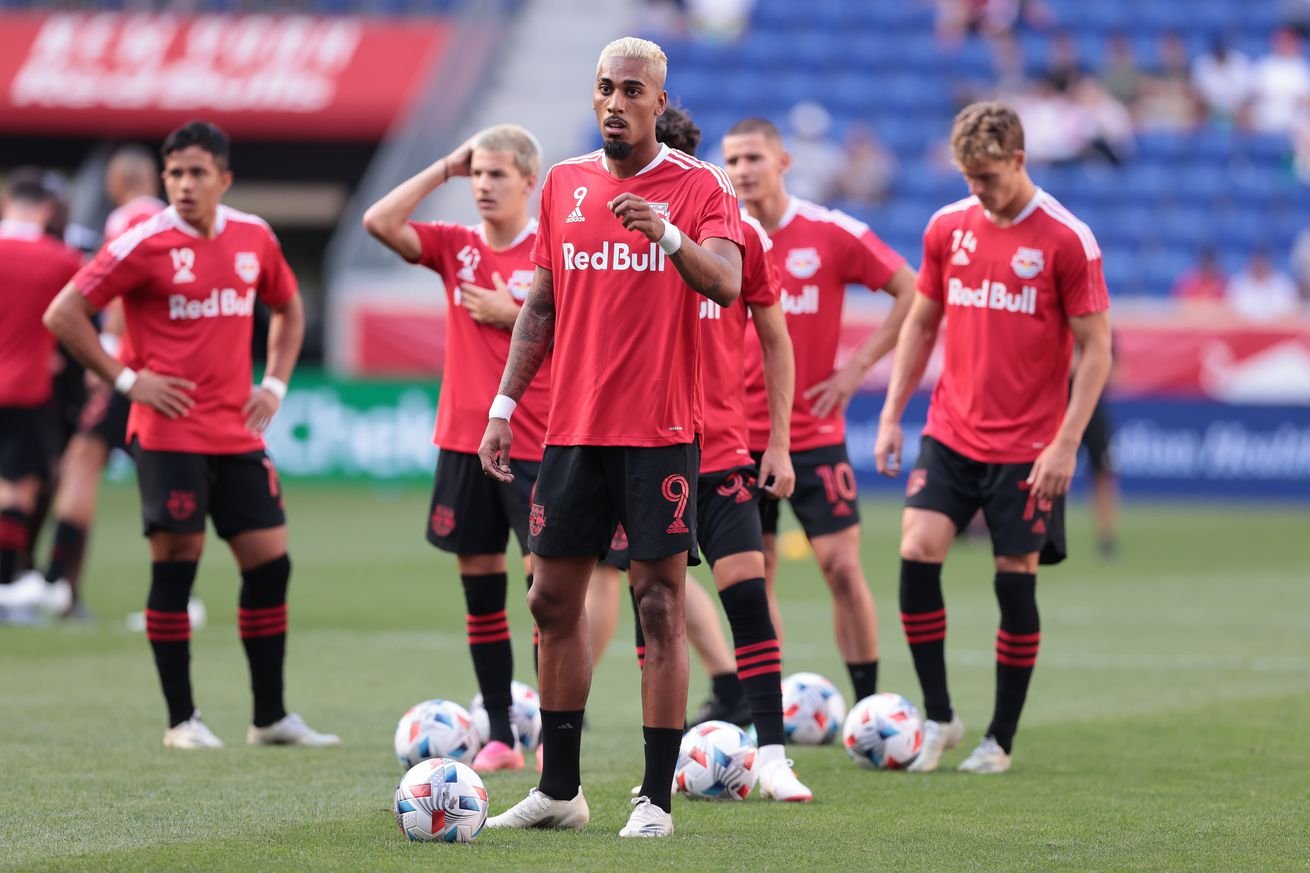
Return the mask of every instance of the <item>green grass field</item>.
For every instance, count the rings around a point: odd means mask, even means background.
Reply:
[[[1010,775],[988,778],[945,772],[925,776],[858,771],[839,747],[794,749],[797,771],[817,794],[811,805],[675,802],[676,838],[660,841],[620,841],[630,786],[640,780],[639,698],[626,618],[594,681],[582,773],[594,819],[583,833],[484,832],[472,846],[410,844],[397,832],[389,805],[400,772],[390,748],[395,721],[409,704],[433,695],[468,701],[476,691],[465,648],[463,602],[452,562],[422,541],[426,492],[292,486],[289,498],[294,563],[288,704],[317,727],[342,734],[346,746],[333,750],[249,749],[242,742],[249,709],[246,668],[233,623],[238,577],[219,541],[203,562],[197,587],[211,621],[193,640],[194,682],[205,719],[229,746],[217,752],[178,752],[161,747],[164,713],[145,639],[124,629],[122,617],[144,604],[148,564],[132,489],[109,488],[87,566],[88,603],[100,620],[92,626],[0,630],[0,869],[55,870],[994,870],[1310,870],[1310,632],[1310,528],[1305,511],[1143,505],[1124,511],[1121,560],[1105,565],[1093,555],[1085,512],[1070,513],[1072,561],[1042,575],[1043,647]],[[986,549],[964,544],[946,568],[951,685],[972,746],[990,716],[995,611]],[[850,689],[832,641],[829,598],[810,560],[785,562],[780,587],[786,621],[786,671],[817,670]],[[865,561],[882,613],[882,687],[919,699],[912,669],[895,615],[897,506],[865,505]],[[527,773],[488,776],[494,813],[519,799],[536,778]],[[520,676],[531,682],[529,621],[520,596],[511,611]],[[692,695],[699,699],[707,684],[693,667]]]

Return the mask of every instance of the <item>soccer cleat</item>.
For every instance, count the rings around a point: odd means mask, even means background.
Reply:
[[[986,736],[965,761],[960,764],[958,768],[959,772],[979,774],[994,774],[1006,772],[1011,768],[1012,757],[1002,749],[997,741],[992,736]]]
[[[189,719],[167,730],[163,739],[163,746],[180,749],[195,749],[222,748],[225,744],[202,722],[199,711],[195,711]]]
[[[247,744],[253,746],[278,745],[306,747],[328,747],[341,745],[341,740],[337,735],[319,733],[310,728],[299,715],[292,713],[265,727],[249,726],[247,732]]]
[[[29,570],[7,585],[0,585],[0,605],[16,610],[38,607],[44,607],[47,601],[47,584],[43,576],[37,571]]]
[[[631,800],[634,807],[627,824],[619,833],[619,837],[661,837],[673,835],[674,831],[672,816],[652,803],[646,795]]]
[[[544,794],[538,788],[532,788],[526,798],[500,815],[489,818],[486,822],[487,828],[535,828],[558,829],[580,829],[586,825],[590,817],[589,809],[581,788],[573,799],[565,801],[556,800]]]
[[[73,594],[71,585],[68,580],[62,578],[47,585],[45,604],[46,609],[57,615],[63,616],[67,615],[73,605]]]
[[[748,700],[743,696],[735,706],[727,704],[718,696],[714,695],[705,700],[690,721],[690,726],[694,726],[707,721],[715,720],[727,722],[744,728],[752,723],[753,717]]]
[[[960,744],[964,737],[964,726],[958,716],[953,715],[950,722],[944,723],[928,719],[923,722],[923,744],[919,754],[906,770],[912,772],[932,772],[938,768],[942,754]]]
[[[788,760],[775,760],[762,766],[759,776],[759,785],[763,797],[785,802],[810,802],[813,797],[811,790],[799,781],[792,768],[793,761]]]
[[[471,765],[474,772],[485,773],[504,770],[524,770],[525,764],[523,757],[517,750],[498,740],[492,740],[478,752]]]

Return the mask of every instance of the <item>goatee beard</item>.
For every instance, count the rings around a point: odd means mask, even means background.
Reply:
[[[603,149],[604,153],[608,158],[621,161],[627,159],[632,153],[633,149],[633,145],[627,142],[616,140],[605,140],[603,143]]]

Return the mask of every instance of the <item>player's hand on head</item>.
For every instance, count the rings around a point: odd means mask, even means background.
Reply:
[[[624,192],[606,204],[627,230],[643,234],[652,242],[657,242],[663,237],[665,230],[662,218],[654,211],[646,200],[628,192]]]
[[[449,177],[461,176],[466,177],[471,176],[471,161],[474,138],[470,138],[445,157]]]
[[[471,318],[478,323],[505,326],[512,326],[517,315],[519,308],[502,277],[498,272],[493,272],[492,277],[494,288],[487,288],[468,283],[461,283],[461,303],[469,313]]]
[[[759,467],[759,481],[764,492],[775,498],[789,498],[794,491],[796,478],[789,452],[781,449],[769,448],[762,455]]]
[[[1039,499],[1049,500],[1064,495],[1068,490],[1076,467],[1077,445],[1066,445],[1057,441],[1046,447],[1034,462],[1027,481],[1034,496]]]
[[[900,473],[904,437],[899,423],[882,421],[879,426],[876,438],[874,451],[876,468],[880,474],[890,477],[895,477]]]
[[[281,401],[273,392],[261,386],[254,386],[252,392],[243,407],[242,413],[245,418],[245,427],[250,431],[257,434],[261,434],[267,429],[280,406]]]
[[[844,413],[851,399],[858,389],[862,380],[863,374],[848,366],[836,371],[826,379],[812,386],[804,392],[803,398],[811,402],[811,413],[821,419],[836,410]]]
[[[152,407],[171,419],[186,418],[195,403],[189,392],[195,389],[195,383],[180,377],[168,376],[143,369],[137,372],[137,378],[127,395],[134,403],[138,403]]]
[[[508,421],[502,418],[490,418],[478,453],[482,468],[485,474],[498,481],[507,483],[512,482],[514,477],[509,466],[509,453],[512,442],[512,432]]]

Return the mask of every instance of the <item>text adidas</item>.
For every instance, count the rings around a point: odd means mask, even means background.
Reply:
[[[649,271],[664,272],[667,257],[656,243],[651,242],[646,252],[634,252],[627,244],[622,242],[611,244],[606,240],[598,252],[578,252],[573,243],[562,243],[562,254],[566,270],[627,270],[639,272]]]
[[[959,278],[948,278],[947,303],[951,305],[1035,315],[1037,291],[1033,285],[1023,285],[1019,294],[1011,294],[1003,283],[991,280],[983,280],[979,288],[966,287]]]
[[[246,317],[252,315],[254,310],[255,289],[250,288],[243,295],[231,288],[213,289],[208,297],[201,299],[191,299],[187,295],[177,294],[170,295],[168,299],[170,320],[190,320],[228,316]]]

